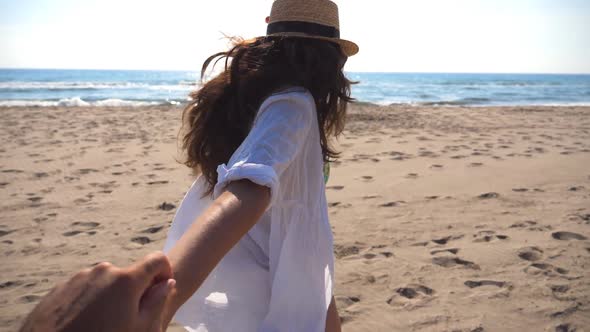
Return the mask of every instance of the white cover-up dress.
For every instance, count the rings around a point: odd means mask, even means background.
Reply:
[[[317,332],[325,330],[326,313],[332,296],[334,270],[333,239],[328,217],[323,170],[323,163],[315,104],[312,95],[304,88],[296,88],[267,97],[259,109],[247,138],[234,153],[228,163],[218,166],[218,181],[214,189],[213,199],[218,197],[230,181],[245,179],[270,188],[271,202],[267,210],[255,225],[222,259],[195,294],[177,311],[174,320],[192,332]],[[198,217],[212,203],[212,197],[201,198],[206,187],[204,177],[199,177],[193,184],[180,205],[170,228],[164,250],[168,252]]]

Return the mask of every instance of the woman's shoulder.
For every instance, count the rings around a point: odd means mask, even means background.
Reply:
[[[282,87],[275,90],[271,93],[269,97],[278,95],[294,93],[295,94],[299,93],[302,94],[307,94],[311,95],[311,93],[305,87],[299,86],[285,86],[287,87]]]
[[[315,109],[315,103],[314,99],[312,95],[306,88],[298,86],[291,87],[287,87],[278,89],[265,98],[260,107],[259,111],[262,111],[268,108],[273,104],[282,101],[289,101],[308,109]]]

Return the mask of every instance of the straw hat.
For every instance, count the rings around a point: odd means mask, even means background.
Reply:
[[[358,53],[359,49],[358,45],[348,40],[340,39],[339,20],[338,8],[336,4],[329,0],[275,0],[272,6],[270,15],[267,19],[267,36],[288,36],[310,38],[325,40],[339,44],[343,52],[347,56],[351,56]]]

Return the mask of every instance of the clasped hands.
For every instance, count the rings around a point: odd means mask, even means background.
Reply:
[[[126,268],[118,268],[109,263],[101,263],[91,268],[80,271],[69,280],[56,286],[49,294],[45,296],[25,320],[21,332],[71,332],[75,331],[100,332],[163,332],[166,327],[161,316],[167,300],[175,287],[171,266],[166,256],[159,251],[148,255],[136,263]]]

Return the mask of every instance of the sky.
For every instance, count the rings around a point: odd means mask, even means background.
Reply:
[[[357,72],[423,72],[590,73],[590,0],[335,0],[340,9],[341,37],[359,43],[360,53],[348,60],[346,70]],[[229,41],[223,36],[240,36],[248,38],[264,35],[266,28],[265,17],[270,13],[271,0],[0,0],[0,68],[36,68],[198,70],[208,55],[227,49]]]

